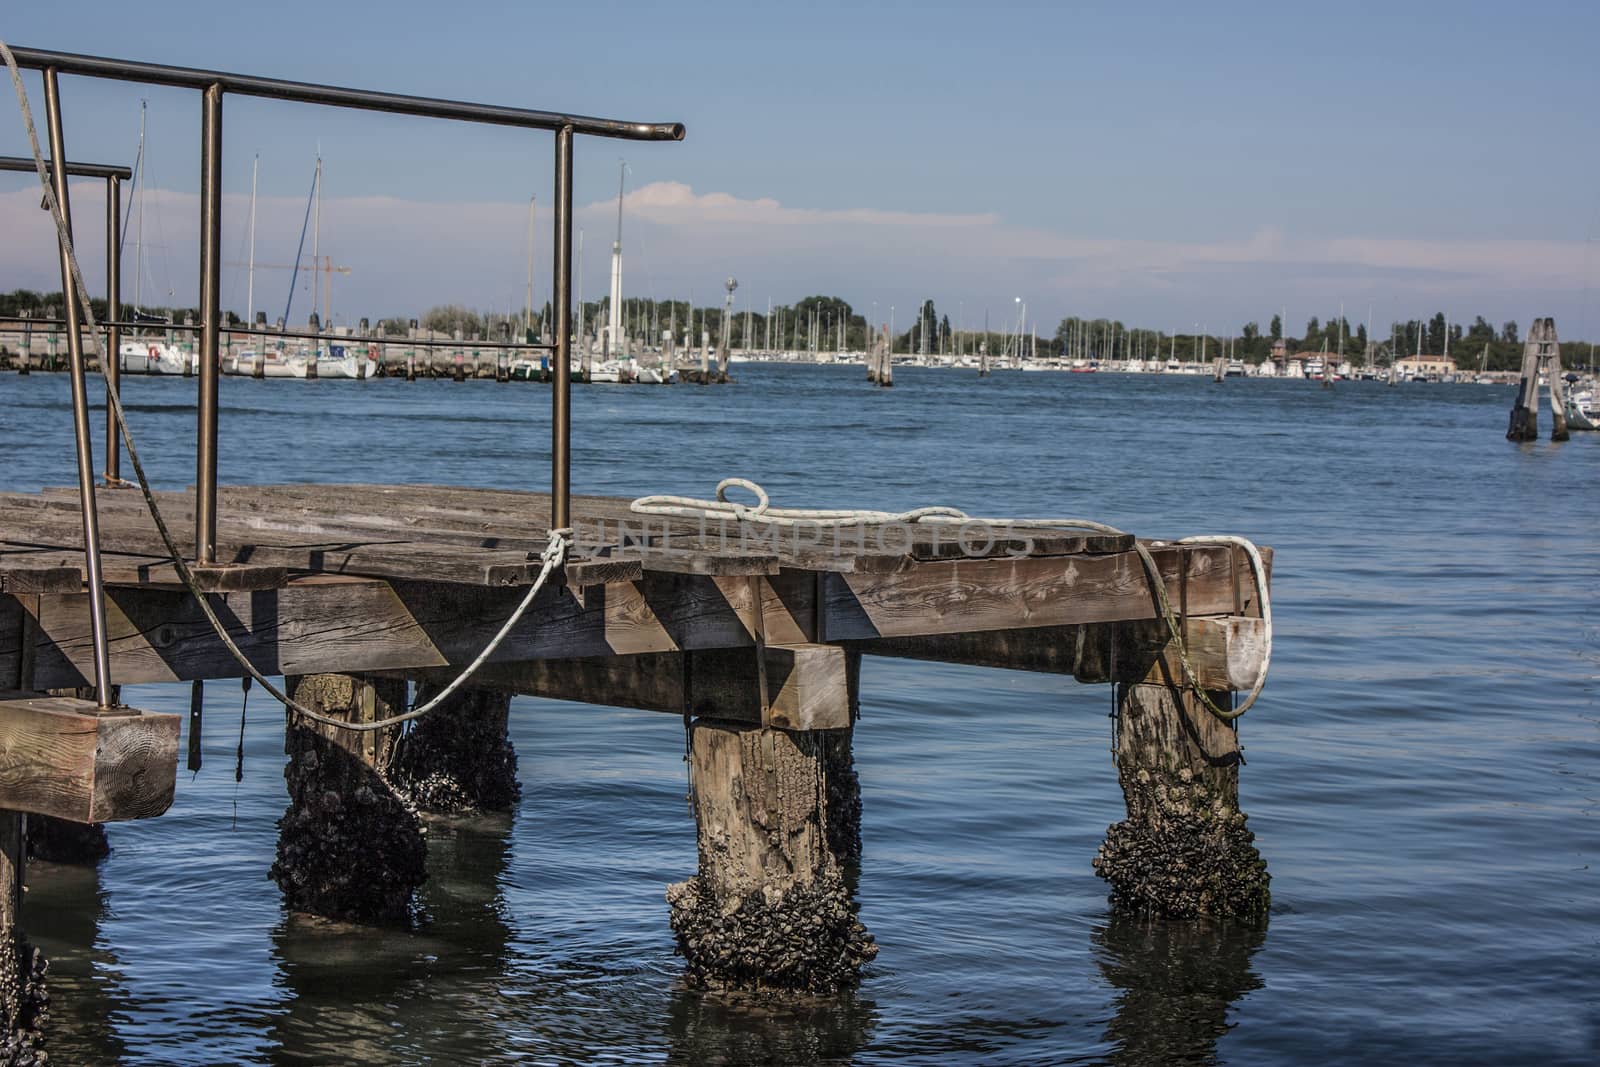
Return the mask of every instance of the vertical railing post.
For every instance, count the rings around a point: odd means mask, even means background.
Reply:
[[[570,368],[571,340],[573,127],[565,125],[556,133],[554,199],[554,255],[555,341],[552,396],[552,528],[570,528]]]
[[[60,241],[60,259],[71,381],[71,395],[91,621],[97,704],[103,708],[111,706],[112,692],[104,601],[92,442],[87,395],[80,298],[87,301],[87,294],[78,293],[67,244]],[[67,168],[57,70],[52,67],[43,71],[53,187],[67,231],[64,236],[70,241],[70,204],[68,194]]]
[[[121,318],[120,295],[120,232],[121,228],[120,177],[113,175],[107,179],[107,313],[106,342],[102,357],[107,393],[120,396],[120,329],[116,324]],[[120,431],[115,409],[108,399],[107,406],[106,462],[104,474],[108,485],[115,485],[120,479]]]
[[[222,121],[222,89],[219,83],[208,87],[203,95],[201,150],[200,277],[201,328],[197,436],[196,526],[195,547],[196,561],[205,565],[216,562],[216,535],[220,308],[221,157]]]

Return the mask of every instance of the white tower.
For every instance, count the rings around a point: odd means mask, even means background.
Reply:
[[[621,243],[623,195],[626,167],[625,161],[619,166],[619,183],[617,233],[613,247],[608,334],[608,342],[611,358],[622,358],[625,353],[622,332],[622,247]]]

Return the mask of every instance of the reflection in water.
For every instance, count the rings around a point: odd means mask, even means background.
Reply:
[[[1216,1062],[1216,1041],[1229,1030],[1228,1011],[1241,996],[1263,985],[1261,978],[1251,967],[1251,958],[1265,940],[1266,923],[1253,924],[1157,919],[1113,913],[1106,925],[1093,931],[1097,961],[1104,976],[1120,993],[1115,1017],[1108,1024],[1104,1038],[1115,1048],[1107,1062],[1120,1065]]]
[[[21,917],[23,930],[49,961],[46,983],[51,999],[46,1048],[52,1062],[84,1065],[121,1062],[126,1050],[112,1022],[113,1013],[128,1009],[120,982],[121,964],[99,935],[102,922],[109,916],[108,897],[100,882],[98,867],[30,861],[26,870],[27,893]]]
[[[461,1062],[488,1061],[505,1050],[504,1007],[496,991],[505,972],[509,935],[501,889],[509,852],[510,816],[428,821],[428,880],[418,894],[424,922],[413,932],[348,924],[291,913],[272,932],[273,945],[286,991],[287,1010],[274,1021],[275,1062],[326,1062],[329,1049],[337,1047],[346,1062],[386,1062],[396,1058],[449,1059]]]
[[[809,999],[788,995],[781,999],[704,992],[681,987],[675,991],[668,1010],[670,1048],[667,1063],[686,1065],[826,1064],[849,1063],[870,1039],[876,1014],[876,1006],[849,993],[833,998]]]

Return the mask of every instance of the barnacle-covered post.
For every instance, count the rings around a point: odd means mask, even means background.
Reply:
[[[1115,759],[1128,817],[1110,828],[1094,862],[1097,873],[1110,883],[1112,904],[1120,908],[1172,918],[1217,917],[1258,917],[1265,914],[1270,899],[1268,874],[1238,801],[1239,739],[1233,726],[1206,709],[1196,694],[1175,684],[1122,684],[1117,686]],[[1208,694],[1219,707],[1227,707],[1229,692]]]
[[[352,731],[317,723],[289,710],[286,749],[290,757],[284,768],[291,804],[279,823],[278,855],[271,871],[290,909],[342,920],[404,920],[411,915],[414,891],[426,879],[424,830],[414,807],[390,784],[383,772],[392,753],[396,730]],[[406,681],[340,674],[323,674],[286,678],[290,699],[321,714],[355,724],[377,722],[405,709]]]
[[[703,718],[692,725],[690,749],[699,859],[697,876],[668,888],[672,926],[692,984],[715,989],[776,990],[830,993],[855,982],[863,965],[876,956],[877,946],[860,921],[842,869],[858,845],[859,802],[852,799],[854,776],[848,766],[848,730],[796,730]]]

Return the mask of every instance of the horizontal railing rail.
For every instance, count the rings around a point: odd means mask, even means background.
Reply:
[[[570,128],[575,134],[648,141],[677,141],[686,136],[683,123],[630,122],[562,113],[324,85],[232,73],[20,47],[11,49],[21,67],[38,70],[55,69],[58,73],[206,91],[215,87],[224,93],[309,104],[550,131]]]
[[[129,180],[133,176],[131,168],[116,165],[83,163],[69,161],[67,165],[68,176],[110,179]],[[23,172],[32,174],[36,172],[36,164],[32,158],[24,157],[0,156],[0,172]],[[53,169],[52,162],[46,159],[45,164],[47,170]]]
[[[224,337],[243,336],[313,340],[339,344],[371,344],[402,347],[416,347],[498,349],[523,349],[553,351],[556,346],[550,342],[533,342],[462,338],[414,337],[403,334],[344,334],[303,330],[281,330],[271,327],[226,326],[220,330]],[[96,324],[103,329],[136,330],[151,333],[169,332],[200,333],[203,327],[197,323],[154,323],[124,320],[101,320]],[[67,319],[0,315],[0,328],[25,326],[64,329],[69,325]]]

